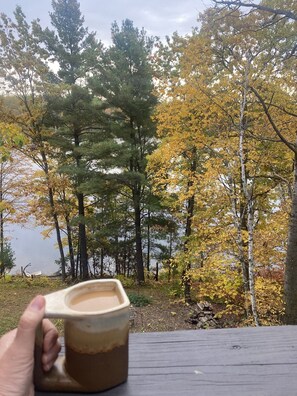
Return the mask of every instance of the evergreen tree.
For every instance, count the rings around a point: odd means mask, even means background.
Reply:
[[[86,80],[100,56],[101,44],[95,38],[95,34],[90,32],[83,26],[84,20],[81,14],[79,4],[76,0],[56,0],[52,1],[53,11],[50,15],[52,24],[55,30],[46,29],[40,34],[51,56],[51,60],[57,63],[59,67],[56,77],[56,82],[64,89],[59,96],[49,97],[49,113],[48,122],[56,131],[54,139],[50,142],[54,144],[62,151],[61,162],[61,170],[69,174],[73,182],[74,193],[77,199],[78,214],[77,218],[78,228],[78,254],[82,278],[89,278],[85,205],[85,196],[80,187],[86,171],[87,165],[82,152],[82,147],[88,139],[88,132],[95,129],[100,119],[100,110],[89,91]]]
[[[8,271],[8,272],[13,268],[15,264],[14,265],[15,260],[14,253],[12,249],[10,244],[6,242],[3,246],[1,244],[0,257],[0,276],[6,275],[5,274],[5,272]]]
[[[152,112],[156,103],[156,98],[153,93],[153,70],[151,61],[154,39],[147,37],[145,31],[135,28],[132,21],[124,20],[120,29],[117,23],[113,23],[111,31],[113,43],[111,47],[104,51],[96,76],[91,79],[94,91],[100,98],[104,98],[110,116],[109,129],[109,148],[113,154],[108,159],[108,163],[102,164],[108,172],[107,178],[115,180],[118,186],[122,186],[129,194],[132,204],[134,215],[134,224],[136,255],[136,267],[137,279],[139,283],[144,282],[144,273],[142,231],[142,224],[143,206],[147,189],[146,166],[146,156],[153,151],[155,143],[155,127],[151,119]],[[98,159],[100,155],[100,150],[92,154]]]

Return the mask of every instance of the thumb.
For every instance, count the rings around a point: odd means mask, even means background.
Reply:
[[[42,320],[44,316],[45,306],[45,300],[43,296],[37,295],[31,302],[25,310],[21,317],[19,322],[15,339],[15,343],[20,345],[23,351],[27,351],[30,353],[33,351],[35,339],[35,335],[36,329],[39,324]]]

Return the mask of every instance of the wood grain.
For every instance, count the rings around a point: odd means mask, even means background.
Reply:
[[[130,344],[129,375],[127,383],[105,392],[97,394],[101,396],[193,396],[236,396],[240,395],[263,396],[297,396],[297,326],[283,326],[281,327],[272,327],[185,331],[154,333],[139,333],[130,335]],[[62,396],[66,393],[48,393],[36,392],[36,396]]]

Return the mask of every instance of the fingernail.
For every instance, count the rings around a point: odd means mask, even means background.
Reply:
[[[32,310],[39,311],[44,307],[44,297],[41,295],[37,295],[33,300],[30,305],[30,307]]]

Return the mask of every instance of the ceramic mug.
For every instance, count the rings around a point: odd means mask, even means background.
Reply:
[[[46,304],[45,317],[52,318],[64,319],[65,354],[60,354],[53,368],[46,374],[42,369],[41,360],[43,336],[41,326],[38,330],[36,336],[34,381],[36,389],[43,391],[88,392],[99,392],[113,387],[126,381],[128,374],[128,346],[129,324],[129,300],[120,282],[114,279],[106,279],[83,282],[74,286],[49,294],[45,296]]]

